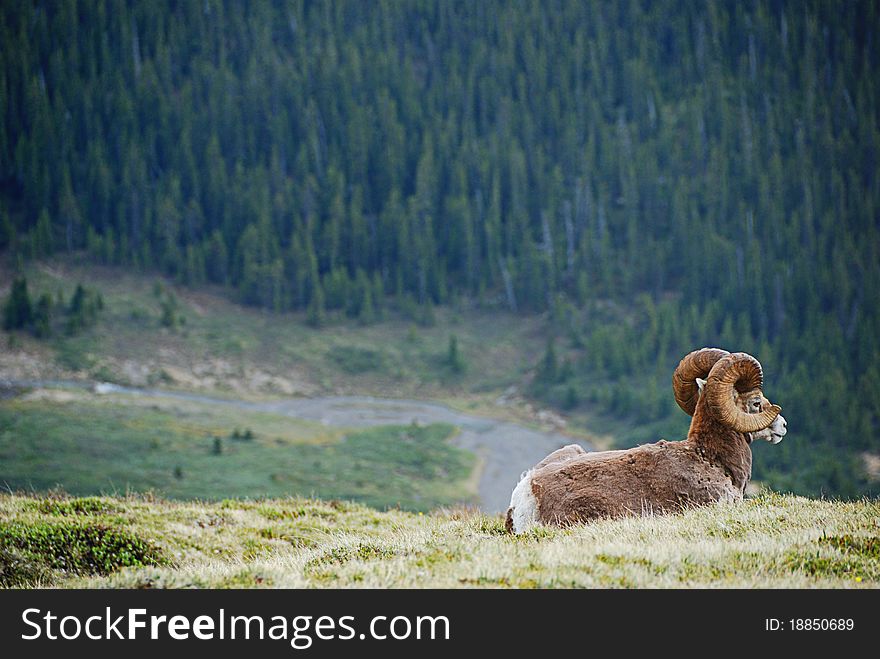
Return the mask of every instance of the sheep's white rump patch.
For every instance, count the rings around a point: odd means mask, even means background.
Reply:
[[[523,474],[522,478],[514,489],[511,497],[510,506],[513,510],[512,515],[513,529],[516,534],[523,533],[534,526],[538,525],[538,503],[532,491],[531,478],[533,470],[529,470]]]

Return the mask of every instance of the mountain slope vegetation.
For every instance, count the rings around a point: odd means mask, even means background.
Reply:
[[[784,406],[791,437],[769,456],[757,476],[787,490],[854,496],[878,491],[864,470],[864,455],[877,456],[880,419],[880,233],[879,121],[880,15],[876,2],[721,3],[633,2],[223,2],[17,2],[0,7],[0,248],[14,265],[60,252],[81,252],[92,262],[162,273],[185,285],[222,284],[241,302],[275,311],[301,310],[315,327],[342,313],[368,326],[393,308],[429,325],[433,305],[468,305],[548,316],[548,366],[531,395],[576,412],[588,409],[633,427],[621,440],[683,436],[687,426],[668,395],[668,377],[679,357],[709,344],[754,353],[766,367],[768,396]]]

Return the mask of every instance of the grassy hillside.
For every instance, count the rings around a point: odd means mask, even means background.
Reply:
[[[393,510],[384,513],[353,503],[296,499],[202,502],[174,502],[144,498],[47,498],[0,494],[0,583],[7,586],[48,585],[71,587],[721,587],[878,587],[880,581],[880,506],[875,502],[830,502],[767,493],[741,504],[713,506],[674,516],[606,521],[566,530],[541,529],[517,538],[504,533],[502,520],[465,510],[445,510],[426,515]]]
[[[612,334],[637,333],[642,311],[609,304],[594,312],[523,316],[458,307],[436,308],[432,323],[418,323],[400,310],[387,310],[382,321],[362,326],[341,314],[329,314],[322,329],[312,328],[303,312],[272,314],[236,304],[219,288],[189,289],[158,276],[90,265],[75,255],[27,264],[25,271],[32,297],[46,293],[69,301],[78,282],[101,294],[105,304],[95,324],[70,337],[58,326],[51,337],[40,340],[21,330],[4,334],[0,357],[0,378],[72,378],[208,393],[215,396],[258,399],[335,394],[365,394],[390,397],[440,400],[459,410],[536,425],[547,425],[547,416],[541,412],[551,406],[566,418],[568,430],[603,448],[685,437],[688,420],[674,405],[668,383],[672,366],[645,361],[651,368],[618,380],[605,369],[585,378],[571,372],[572,363],[609,359],[617,353],[607,341]],[[868,426],[860,435],[828,434],[835,447],[816,447],[802,405],[778,390],[783,384],[807,390],[808,379],[783,378],[772,369],[777,357],[763,347],[755,352],[767,367],[770,397],[784,406],[792,434],[781,446],[757,446],[753,477],[779,490],[815,496],[825,494],[855,498],[875,492],[880,479],[875,434]],[[561,334],[555,344],[557,378],[551,383],[542,378],[550,335]],[[204,424],[198,436],[216,432],[222,437],[245,423],[227,419]],[[163,305],[174,299],[174,327],[162,326]],[[462,368],[454,368],[449,361],[449,342],[454,335]],[[12,282],[14,268],[0,258],[0,282]],[[29,486],[35,473],[30,470],[16,472],[14,483]],[[686,339],[690,349],[711,341],[701,334]],[[215,496],[214,492],[189,490],[181,496]],[[665,315],[664,325],[674,327],[677,317]],[[260,494],[283,495],[288,491],[260,490]],[[721,345],[742,347],[730,336]],[[263,435],[278,436],[277,423]],[[0,283],[0,300],[9,291]],[[574,407],[566,398],[574,391]]]
[[[12,350],[0,355],[0,368],[7,377],[82,377],[138,386],[150,385],[234,395],[285,396],[324,393],[353,393],[420,398],[479,397],[480,392],[497,394],[513,384],[521,384],[539,359],[546,342],[544,319],[450,308],[438,309],[430,323],[418,323],[401,313],[389,312],[383,321],[364,327],[339,314],[329,314],[324,328],[310,328],[303,313],[272,314],[235,304],[220,289],[204,288],[197,290],[171,285],[167,279],[80,264],[75,257],[28,265],[26,272],[31,296],[46,293],[69,300],[79,282],[103,294],[104,308],[96,324],[73,337],[57,330],[50,339],[39,341],[20,331],[4,337]],[[454,334],[464,369],[454,369],[448,362],[449,340]],[[175,327],[162,326],[163,304],[174,298]],[[0,281],[12,282],[14,272],[0,260]],[[8,292],[0,283],[0,299]]]

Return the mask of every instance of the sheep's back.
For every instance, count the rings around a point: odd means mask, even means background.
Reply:
[[[538,503],[538,513],[541,523],[563,525],[601,518],[677,511],[684,507],[743,497],[722,468],[706,461],[689,442],[661,442],[627,450],[592,453],[550,464],[535,470],[532,475],[531,486]]]

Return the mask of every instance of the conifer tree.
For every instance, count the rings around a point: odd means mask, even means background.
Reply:
[[[53,303],[51,295],[47,293],[43,293],[39,298],[35,307],[33,316],[34,330],[34,335],[38,338],[48,338],[52,332],[52,319]]]
[[[25,328],[29,327],[33,319],[33,310],[27,287],[27,280],[23,277],[14,279],[11,289],[10,295],[4,307],[3,316],[3,324],[4,330],[8,331]]]

